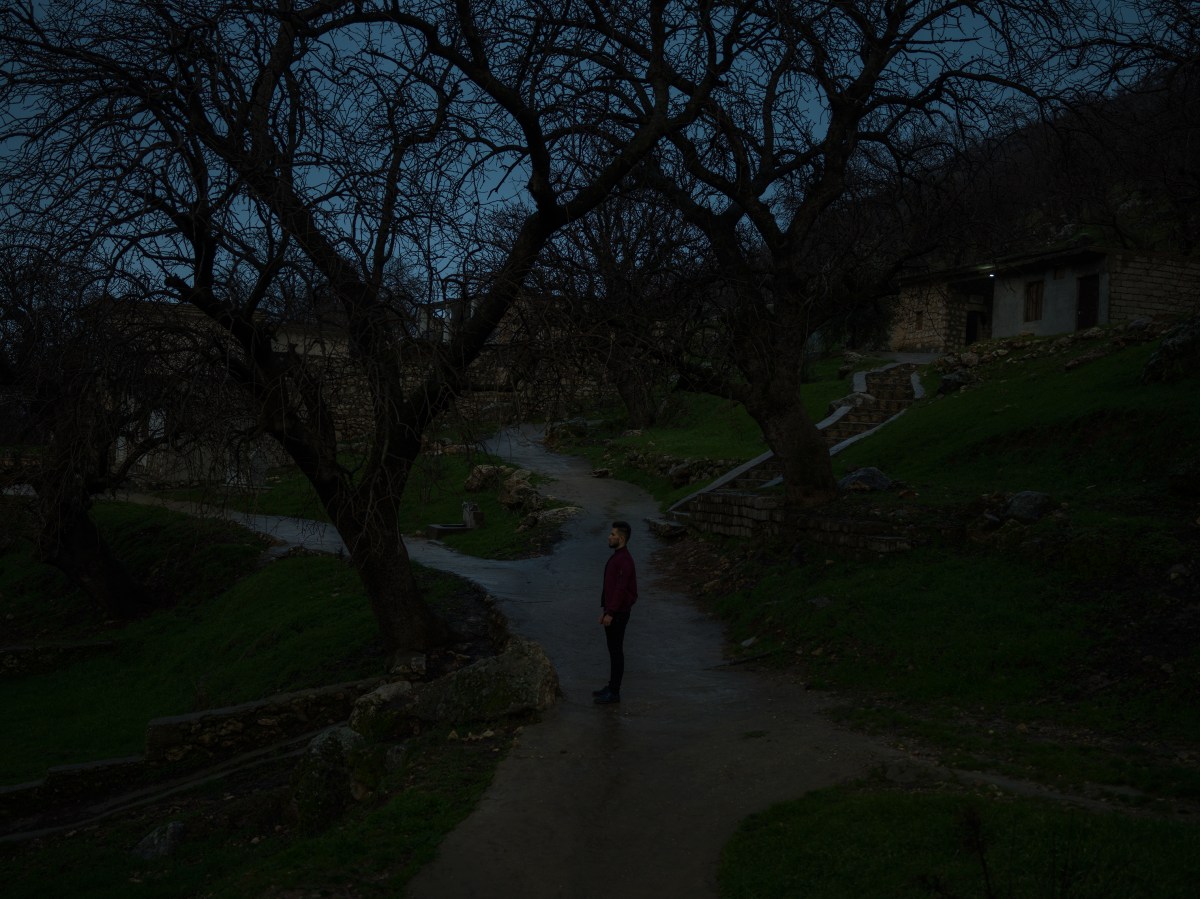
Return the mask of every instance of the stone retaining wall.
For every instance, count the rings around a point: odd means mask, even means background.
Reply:
[[[357,699],[386,681],[380,677],[279,695],[259,701],[185,715],[156,718],[147,726],[145,755],[50,767],[44,780],[0,788],[0,834],[20,826],[21,819],[53,807],[80,803],[150,782],[166,768],[194,768],[312,732],[347,719]]]
[[[782,496],[732,491],[715,491],[695,497],[689,509],[687,525],[706,532],[742,538],[769,538],[781,535],[786,517]],[[882,554],[910,549],[916,541],[910,535],[898,532],[887,523],[868,519],[854,519],[817,515],[805,515],[792,517],[792,526],[802,540],[854,553]]]
[[[177,763],[202,763],[225,757],[315,730],[346,719],[358,697],[383,684],[384,677],[279,695],[266,700],[184,715],[157,718],[148,723],[146,734],[146,760],[152,764]]]

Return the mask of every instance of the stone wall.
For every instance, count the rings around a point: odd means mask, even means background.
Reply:
[[[688,512],[688,525],[704,532],[743,538],[762,536],[773,536],[779,533],[783,518],[783,501],[781,496],[728,491],[701,494],[692,500]]]
[[[146,759],[152,763],[204,763],[297,736],[346,719],[358,697],[378,686],[384,679],[376,678],[274,696],[268,700],[184,715],[157,718],[148,723],[146,735]]]
[[[347,718],[359,697],[381,685],[382,677],[277,695],[264,700],[191,714],[154,719],[147,727],[145,755],[50,767],[44,780],[0,788],[0,834],[21,828],[23,819],[56,807],[91,801],[120,790],[146,785],[163,776],[164,770],[174,773],[233,757],[315,731]]]
[[[1114,323],[1133,320],[1142,317],[1155,318],[1183,314],[1193,314],[1200,310],[1200,263],[1171,257],[1141,254],[1114,254],[1109,261],[1109,321]]]
[[[956,342],[950,338],[956,323],[952,319],[952,311],[948,288],[944,284],[922,285],[904,287],[896,304],[889,339],[892,350],[911,352],[942,351],[949,345]],[[965,325],[965,313],[962,313],[963,320]]]
[[[719,491],[700,495],[693,502],[688,511],[687,526],[700,531],[741,538],[769,538],[779,536],[787,519],[781,496],[731,491]],[[790,528],[802,541],[856,556],[872,556],[907,550],[920,541],[919,537],[891,523],[872,519],[860,519],[818,514],[792,516]]]

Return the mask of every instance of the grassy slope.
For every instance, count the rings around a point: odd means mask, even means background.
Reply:
[[[930,542],[919,550],[866,563],[816,549],[799,565],[789,546],[733,547],[741,588],[712,598],[729,627],[731,646],[755,638],[749,653],[774,652],[813,686],[837,690],[848,701],[834,713],[844,721],[925,746],[954,766],[992,770],[1070,788],[1133,788],[1167,800],[1200,799],[1196,746],[1200,743],[1200,648],[1194,591],[1172,580],[1171,567],[1197,557],[1196,501],[1180,494],[1177,470],[1193,465],[1200,434],[1196,379],[1174,384],[1143,384],[1139,376],[1154,346],[1133,346],[1068,372],[1063,364],[1095,344],[1051,351],[1052,340],[982,369],[981,383],[959,394],[936,397],[937,374],[925,376],[930,397],[875,435],[834,457],[835,474],[872,464],[910,487],[908,492],[840,500],[845,512],[929,524]],[[683,413],[661,428],[626,437],[615,427],[583,452],[651,491],[665,506],[690,491],[621,463],[626,452],[665,452],[685,457],[749,459],[763,448],[753,425],[741,410],[711,399],[686,397]],[[762,850],[793,868],[773,869],[753,847],[764,831],[751,822],[725,867],[728,895],[807,895],[815,880],[793,881],[796,859],[785,846]],[[1197,836],[1176,824],[1134,825],[1122,817],[1098,826],[1069,816],[1060,823],[1086,836],[1068,851],[1129,858],[1109,849],[1120,841],[1156,851],[1179,873],[1178,845]],[[981,496],[1025,490],[1047,492],[1061,508],[1040,524],[975,541],[962,539],[984,510]],[[1047,814],[1035,804],[984,801],[985,817],[1008,821],[1001,828],[1033,828]],[[833,378],[833,362],[808,386],[810,415],[820,419],[828,402],[850,386]],[[1138,895],[1140,872],[1114,880],[1109,871],[1080,895]],[[907,798],[917,837],[927,837],[943,806]],[[893,882],[866,890],[825,886],[812,895],[893,895]],[[813,810],[802,800],[771,826],[796,829]],[[866,806],[886,815],[894,797],[867,789]],[[818,852],[836,852],[836,841],[807,834]],[[1027,882],[1010,895],[1042,895]],[[731,885],[744,875],[759,886],[750,890]],[[937,868],[942,862],[919,854],[917,863]],[[933,881],[912,895],[938,894]]]
[[[626,432],[619,410],[607,410],[602,414],[605,424],[586,437],[563,441],[556,449],[585,456],[598,468],[609,468],[615,477],[638,485],[654,496],[664,508],[694,492],[698,484],[675,487],[666,479],[628,461],[629,452],[694,460],[722,460],[735,463],[745,462],[765,452],[767,448],[760,429],[741,404],[702,394],[673,393],[657,426],[636,432]],[[849,380],[836,378],[841,359],[828,359],[816,363],[802,391],[806,409],[813,422],[827,417],[830,402],[850,392]],[[868,370],[880,361],[865,358],[858,367]]]
[[[152,581],[174,571],[170,582],[187,588],[169,599],[172,607],[120,628],[99,628],[85,598],[68,590],[52,595],[54,619],[91,620],[94,636],[115,641],[117,647],[49,673],[0,680],[0,698],[11,728],[0,763],[0,783],[39,778],[48,766],[140,753],[148,719],[232,704],[279,692],[367,676],[380,668],[373,619],[352,569],[331,557],[290,557],[254,570],[262,546],[254,536],[234,526],[195,520],[160,510],[105,503],[97,515],[117,546],[131,545],[130,567]],[[3,556],[3,567],[17,583],[19,570],[35,585],[46,576],[39,568],[11,554]],[[26,606],[30,593],[14,588],[18,606]],[[25,623],[33,624],[33,610],[24,609]]]
[[[1043,489],[1068,506],[1067,513],[1030,531],[1036,545],[978,546],[954,540],[878,563],[773,561],[770,548],[750,553],[742,571],[758,584],[720,601],[732,637],[785,648],[812,683],[835,687],[852,700],[839,713],[851,722],[922,740],[949,761],[1069,784],[1082,780],[1135,785],[1164,796],[1200,795],[1192,768],[1158,755],[1143,738],[1170,736],[1195,757],[1197,675],[1196,640],[1181,640],[1170,662],[1141,652],[1172,629],[1171,595],[1165,568],[1194,552],[1194,533],[1180,528],[1196,511],[1176,496],[1168,473],[1197,443],[1200,421],[1194,380],[1180,385],[1142,385],[1136,380],[1149,349],[1135,348],[1064,375],[1061,357],[1000,366],[1004,373],[959,396],[930,400],[835,460],[839,470],[871,463],[916,487],[918,498],[856,500],[884,515],[920,506],[920,513],[964,520],[976,514],[975,497],[998,490]],[[1194,882],[1195,826],[1071,812],[991,794],[973,797],[974,811],[935,787],[909,794],[869,782],[787,803],[747,821],[728,849],[721,876],[724,895],[934,895],[982,893],[982,869],[964,841],[973,814],[991,843],[994,896],[1046,895],[1049,877],[1075,895],[1181,895]],[[378,876],[385,891],[405,877],[364,834],[397,836],[401,821],[433,812],[386,805],[347,822],[321,844],[270,848],[266,864],[243,842],[227,860],[221,840],[189,859],[202,870],[204,856],[227,870],[218,894],[246,894],[239,870],[265,869],[255,884],[299,882],[337,864]],[[116,885],[146,879],[145,895],[177,895],[188,875],[131,864],[125,855],[133,830],[107,847]],[[730,434],[753,436],[752,426],[701,413],[690,424],[696,436],[714,421],[720,434],[709,453],[725,458]],[[0,593],[11,603],[13,574],[0,558]],[[464,813],[481,787],[460,788],[456,815]],[[77,869],[96,857],[87,855],[45,865]],[[700,439],[676,434],[680,447],[696,448]],[[822,386],[832,397],[846,391],[836,383]],[[428,520],[455,520],[433,511]]]
[[[747,588],[716,600],[735,640],[758,637],[755,649],[782,649],[812,685],[836,689],[849,701],[835,713],[849,723],[919,744],[954,766],[992,770],[1072,789],[1144,790],[1144,806],[1199,799],[1200,653],[1195,585],[1172,575],[1173,566],[1195,564],[1198,540],[1195,498],[1182,495],[1174,471],[1193,464],[1200,436],[1196,383],[1142,384],[1139,375],[1153,347],[1140,345],[1066,373],[1063,354],[992,365],[980,385],[957,395],[930,399],[834,460],[837,472],[871,464],[909,485],[917,497],[851,497],[841,503],[860,514],[940,523],[947,531],[919,550],[868,563],[821,556],[802,564],[772,562],[769,548],[744,566]],[[802,798],[745,823],[726,854],[723,895],[977,895],[1184,896],[1193,888],[1199,836],[1194,825],[1063,810],[995,795],[975,798],[992,843],[990,886],[954,831],[963,798],[933,791],[910,795],[868,785]],[[962,537],[983,510],[979,495],[1023,490],[1047,491],[1062,508],[1035,526],[975,542]]]
[[[0,679],[0,705],[5,711],[5,738],[0,744],[0,784],[42,777],[47,766],[140,753],[148,719],[258,698],[274,693],[377,674],[384,666],[368,606],[351,568],[330,556],[295,556],[260,566],[261,541],[241,528],[209,520],[195,520],[157,508],[104,503],[96,511],[102,530],[133,570],[163,594],[172,607],[121,627],[103,622],[55,572],[30,560],[27,547],[19,545],[0,556],[0,610],[15,642],[67,637],[114,640],[117,648],[51,673]],[[446,730],[434,730],[407,744],[404,761],[373,800],[360,803],[322,834],[302,836],[292,830],[286,810],[287,770],[256,772],[248,793],[224,780],[172,799],[171,809],[151,806],[57,838],[0,846],[0,877],[9,896],[98,896],[260,895],[273,889],[370,884],[376,895],[395,895],[477,801],[512,738],[499,727],[494,737],[472,741],[448,740]],[[170,859],[144,863],[129,850],[166,816],[186,822],[187,840]],[[435,609],[451,601],[461,585],[456,578],[417,567],[418,580]]]

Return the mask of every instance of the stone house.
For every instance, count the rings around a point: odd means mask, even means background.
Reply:
[[[908,276],[902,280],[890,334],[890,348],[901,352],[952,352],[983,339],[1015,336],[1024,333],[1042,336],[1080,331],[1098,325],[1144,318],[1160,318],[1200,311],[1200,261],[1172,255],[1085,246],[1018,256]]]

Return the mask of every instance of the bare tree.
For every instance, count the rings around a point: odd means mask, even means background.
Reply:
[[[722,274],[725,322],[738,377],[725,380],[724,391],[743,402],[783,466],[787,502],[793,507],[825,500],[836,490],[826,446],[800,401],[804,351],[812,336],[855,303],[876,300],[905,259],[930,249],[937,198],[954,200],[946,174],[951,160],[983,136],[1012,125],[1061,94],[1079,88],[1093,71],[1079,49],[1082,31],[1100,24],[1086,3],[958,2],[954,0],[818,0],[748,4],[748,9],[773,25],[707,101],[703,120],[675,130],[646,181],[664,192],[707,237]]]
[[[691,119],[742,47],[745,17],[700,3],[388,2],[384,0],[284,0],[271,6],[212,0],[111,0],[6,6],[0,18],[3,137],[13,149],[2,162],[16,223],[32,230],[53,224],[61,239],[105,253],[113,270],[155,296],[199,310],[223,335],[226,368],[245,392],[263,432],[275,439],[308,478],[351,553],[387,645],[417,649],[442,641],[446,627],[423,605],[396,522],[403,489],[427,428],[467,384],[469,368],[514,300],[545,243],[559,229],[596,207],[670,128]],[[336,402],[328,368],[278,342],[292,325],[274,312],[274,299],[285,293],[304,302],[307,319],[351,366],[366,423],[354,447],[343,440],[345,403]],[[481,209],[509,206],[520,223],[504,253],[479,263]],[[452,315],[429,315],[429,305],[384,283],[397,261]],[[310,291],[280,291],[279,282],[290,277],[310,279]],[[445,292],[445,284],[472,284],[470,294]]]
[[[99,285],[96,271],[73,260],[56,257],[34,247],[7,247],[0,254],[0,387],[7,401],[1,443],[7,447],[0,465],[0,488],[16,492],[10,503],[25,501],[28,513],[15,521],[30,523],[35,556],[65,573],[109,618],[128,619],[152,609],[158,602],[115,556],[89,515],[94,497],[122,485],[149,454],[168,445],[184,451],[203,433],[211,445],[220,441],[215,431],[227,429],[231,411],[227,396],[219,396],[220,386],[191,333],[176,333],[167,319],[130,321]]]
[[[545,251],[530,290],[544,300],[527,329],[540,337],[537,342],[544,365],[564,358],[570,367],[583,367],[591,378],[603,377],[616,390],[627,412],[627,424],[635,429],[654,425],[665,393],[671,388],[678,358],[689,348],[689,336],[702,321],[704,307],[688,299],[702,290],[706,274],[702,236],[659,197],[646,192],[626,191],[558,235]]]

